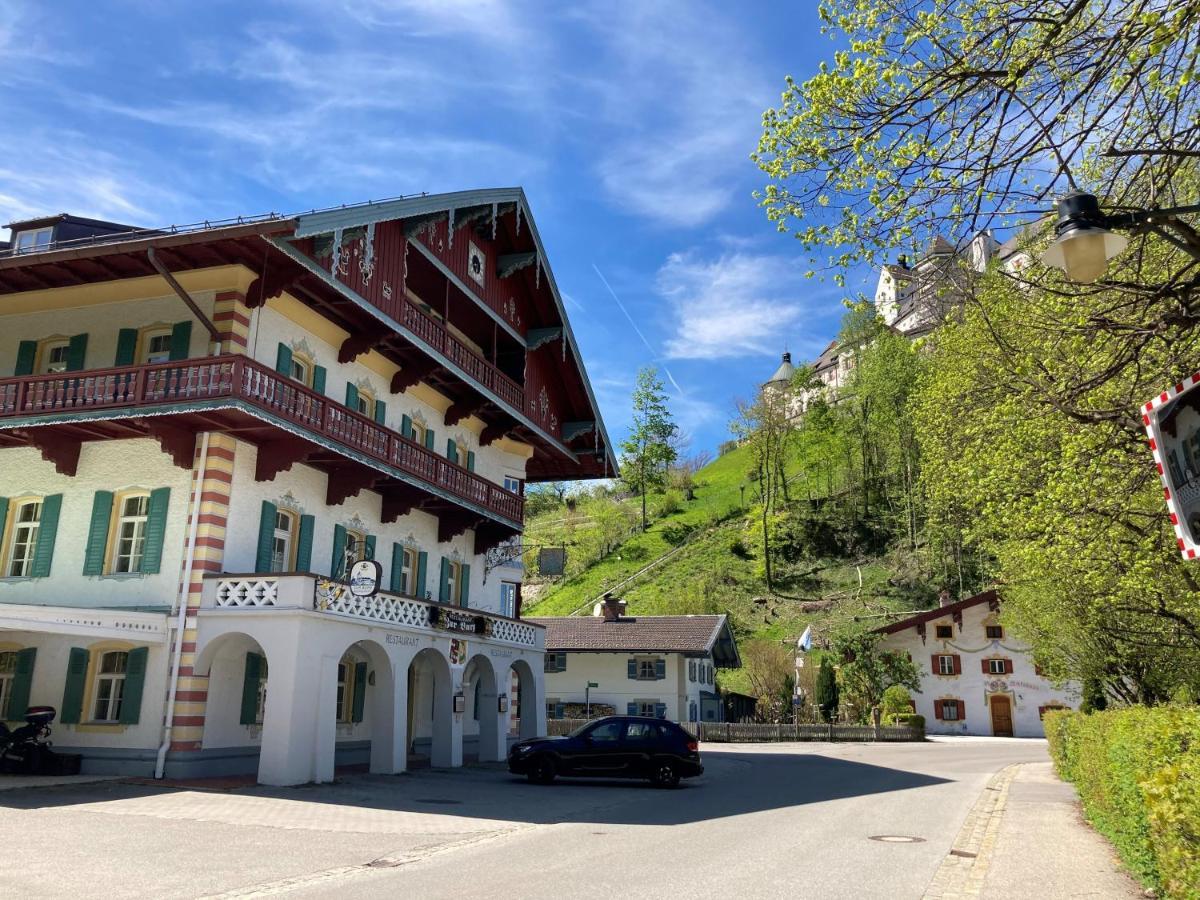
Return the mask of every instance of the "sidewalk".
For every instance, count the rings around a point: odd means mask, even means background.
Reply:
[[[1144,897],[1141,887],[1122,870],[1113,848],[1084,821],[1074,787],[1058,779],[1049,761],[1010,766],[993,777],[968,816],[950,852],[928,888],[925,897],[944,899],[973,897],[1001,900],[1013,898],[1101,898],[1117,900]]]

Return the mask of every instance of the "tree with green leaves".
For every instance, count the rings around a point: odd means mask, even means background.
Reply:
[[[817,676],[815,696],[815,703],[823,720],[827,722],[833,722],[837,716],[839,704],[839,691],[836,672],[827,659],[822,658]]]
[[[631,490],[641,496],[641,527],[644,532],[648,526],[647,507],[647,493],[653,489],[660,489],[665,483],[668,468],[675,461],[677,454],[675,439],[678,429],[668,409],[665,388],[654,367],[644,367],[639,371],[632,399],[633,417],[629,435],[622,443],[622,478]]]
[[[772,554],[772,534],[775,523],[788,502],[786,463],[793,432],[790,416],[792,400],[790,393],[771,388],[762,389],[753,402],[738,402],[738,418],[730,425],[733,431],[749,449],[749,470],[746,474],[756,487],[756,528],[761,539],[764,575],[768,590],[773,589],[774,573]]]
[[[920,677],[915,664],[906,656],[894,651],[879,649],[880,636],[876,632],[846,632],[834,639],[833,650],[843,660],[838,671],[842,702],[850,706],[860,721],[866,721],[872,710],[882,704],[885,691],[896,684],[908,690],[920,691]]]

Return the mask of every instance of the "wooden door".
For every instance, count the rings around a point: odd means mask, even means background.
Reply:
[[[993,732],[994,736],[1013,736],[1011,699],[1005,695],[993,695],[990,699],[990,706]]]

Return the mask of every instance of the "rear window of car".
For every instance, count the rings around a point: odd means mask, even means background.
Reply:
[[[647,722],[630,722],[627,728],[626,735],[626,740],[637,742],[658,740],[661,735],[661,729],[657,723]]]

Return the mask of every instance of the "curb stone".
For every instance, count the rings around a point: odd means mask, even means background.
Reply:
[[[986,875],[992,860],[1003,814],[1006,807],[1011,784],[1020,768],[1020,763],[1002,769],[992,777],[968,814],[953,843],[923,895],[924,900],[956,900],[980,896]]]

